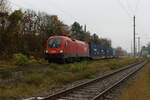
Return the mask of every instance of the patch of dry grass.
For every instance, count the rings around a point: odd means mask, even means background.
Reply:
[[[11,68],[16,68],[18,66],[16,66],[10,61],[0,60],[0,69]]]
[[[46,91],[53,88],[66,84],[71,83],[75,81],[80,80],[87,78],[94,78],[96,74],[102,72],[110,70],[113,70],[124,66],[135,62],[139,60],[140,59],[126,58],[123,59],[110,59],[104,60],[88,61],[84,61],[79,63],[67,64],[50,64],[47,66],[43,65],[39,66],[30,66],[18,67],[20,68],[13,71],[10,70],[8,71],[6,67],[6,71],[11,73],[8,75],[2,75],[7,81],[7,77],[10,78],[10,75],[13,75],[13,73],[19,70],[21,73],[20,77],[14,82],[6,84],[0,85],[0,97],[4,97],[6,99],[5,97],[17,97],[17,98],[29,96],[33,96],[42,92],[42,91]],[[4,73],[3,72],[1,73],[0,71],[0,75]]]
[[[133,81],[132,82],[128,87],[124,89],[121,96],[119,100],[150,100],[150,63],[148,64],[147,64],[143,70],[138,74],[137,78]]]

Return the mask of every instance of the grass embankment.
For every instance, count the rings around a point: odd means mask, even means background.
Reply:
[[[129,86],[122,91],[122,94],[119,100],[150,100],[150,63],[146,65],[144,69],[142,69],[142,70],[138,75],[135,80],[131,81],[129,84]]]
[[[3,83],[0,82],[0,97],[4,99],[8,98],[9,97],[15,97],[20,98],[28,96],[31,96],[37,94],[42,92],[40,91],[46,91],[53,88],[79,80],[89,78],[94,78],[96,74],[97,73],[98,73],[110,70],[114,70],[137,61],[139,59],[127,58],[124,58],[120,59],[110,59],[104,60],[88,61],[84,61],[79,63],[67,64],[56,64],[42,65],[32,66],[28,65],[23,67],[18,67],[11,69],[9,67],[8,71],[7,68],[4,70],[0,71],[0,75],[2,80],[8,80],[8,83],[7,81]],[[9,81],[10,79],[10,83]]]

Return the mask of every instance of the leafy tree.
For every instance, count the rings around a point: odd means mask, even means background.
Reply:
[[[93,34],[91,37],[91,42],[98,43],[105,47],[111,47],[111,40],[110,40],[103,38],[98,38],[100,37],[96,34]]]
[[[147,45],[147,50],[150,55],[150,41]]]
[[[98,43],[100,42],[99,36],[97,34],[93,34],[91,37],[91,42]]]
[[[71,35],[72,37],[82,41],[90,42],[90,37],[91,39],[90,32],[86,32],[86,30],[83,30],[83,26],[78,23],[79,22],[74,22],[71,27]]]
[[[16,46],[19,46],[20,41],[20,37],[21,38],[19,34],[21,30],[21,21],[23,16],[23,12],[22,14],[21,10],[17,10],[15,11],[10,15],[8,19],[10,23],[6,31],[3,35],[2,41],[4,45],[3,44],[3,48],[5,48],[5,51],[8,53],[12,53],[16,52],[18,47]]]
[[[81,35],[83,32],[82,27],[78,22],[74,22],[71,27],[71,29],[72,35],[71,33],[72,37],[73,37],[80,40],[82,39]]]
[[[101,46],[102,45],[106,47],[111,47],[111,40],[110,40],[104,38],[100,39]]]
[[[83,35],[83,41],[87,41],[85,42],[89,43],[91,39],[91,33],[89,32],[84,32]]]
[[[56,15],[50,17],[51,22],[50,20],[50,23],[49,33],[51,33],[53,35],[63,35],[63,32],[65,32],[64,27],[63,21],[62,23],[58,18],[58,16],[54,16]]]

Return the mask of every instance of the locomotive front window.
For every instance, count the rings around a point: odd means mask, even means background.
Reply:
[[[61,39],[59,38],[53,38],[49,40],[48,43],[48,47],[51,48],[59,48],[61,44]]]

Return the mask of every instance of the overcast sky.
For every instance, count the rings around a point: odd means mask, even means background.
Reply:
[[[92,33],[96,33],[101,37],[103,37],[108,38],[112,40],[113,47],[115,47],[120,46],[129,51],[131,51],[131,42],[133,39],[133,20],[132,16],[136,13],[136,29],[139,37],[140,35],[142,43],[142,45],[146,45],[148,42],[150,38],[150,33],[149,35],[150,29],[150,12],[148,11],[150,8],[150,1],[148,0],[10,0],[14,9],[17,9],[21,7],[24,8],[29,8],[38,11],[38,10],[46,12],[49,14],[53,15],[54,14],[59,16],[62,21],[67,24],[70,25],[75,21],[79,21],[78,22],[83,25],[85,24],[87,25],[87,29]]]

